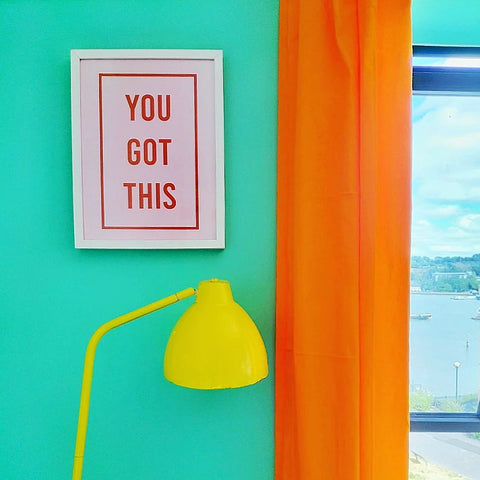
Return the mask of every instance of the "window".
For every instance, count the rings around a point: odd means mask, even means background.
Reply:
[[[480,377],[480,47],[440,47],[414,46],[412,115],[413,133],[412,204],[412,243],[410,319],[410,404],[411,414],[410,457],[410,478],[418,480],[443,478],[480,480],[480,414],[479,399]]]

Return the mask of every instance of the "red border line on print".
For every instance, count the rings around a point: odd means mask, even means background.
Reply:
[[[194,74],[194,120],[195,142],[195,182],[196,204],[196,220],[195,229],[199,229],[199,199],[198,176],[199,178],[198,169],[198,122],[197,99],[197,76],[198,75]]]
[[[198,109],[197,74],[143,74],[99,73],[99,113],[100,155],[100,172],[101,194],[101,218],[103,230],[199,230],[199,204],[198,171]],[[194,85],[194,117],[195,155],[195,226],[105,226],[104,178],[103,167],[104,167],[103,144],[103,119],[102,96],[102,77],[192,77]]]

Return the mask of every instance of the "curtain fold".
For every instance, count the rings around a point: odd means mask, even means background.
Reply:
[[[411,43],[410,2],[406,0],[281,0],[280,9],[278,152],[276,402],[276,480],[385,480],[408,479],[408,306],[410,219],[410,145]]]

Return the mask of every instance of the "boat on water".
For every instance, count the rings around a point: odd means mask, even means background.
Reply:
[[[471,300],[476,299],[476,296],[474,295],[456,295],[456,296],[449,297],[454,300]]]
[[[410,314],[410,319],[419,320],[429,320],[432,318],[432,314],[430,313],[419,313],[415,314],[414,313]]]
[[[472,315],[471,319],[476,320],[480,320],[480,308],[477,308],[477,312],[473,317]]]

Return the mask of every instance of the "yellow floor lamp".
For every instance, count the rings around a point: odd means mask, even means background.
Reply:
[[[81,480],[82,472],[95,353],[99,341],[108,331],[184,299],[196,295],[196,301],[180,318],[173,330],[167,345],[164,361],[164,374],[169,381],[181,386],[198,389],[217,389],[242,387],[256,383],[268,375],[267,357],[264,343],[256,326],[249,316],[233,299],[229,283],[222,280],[213,279],[199,283],[198,290],[189,288],[112,320],[99,327],[89,341],[85,357],[76,442],[72,480]]]

